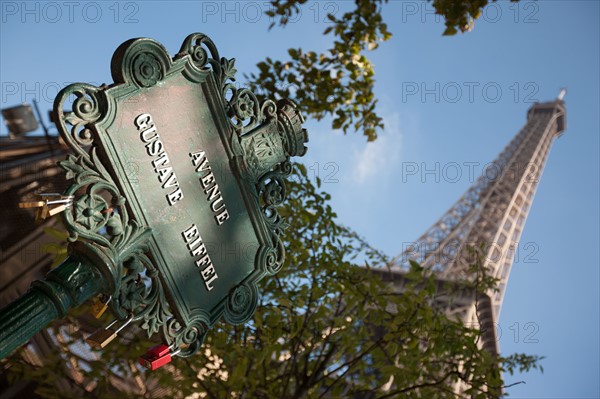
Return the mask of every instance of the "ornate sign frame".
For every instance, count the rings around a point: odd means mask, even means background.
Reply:
[[[133,39],[121,44],[110,61],[114,84],[97,87],[81,83],[70,85],[57,94],[53,112],[61,137],[74,153],[59,163],[72,183],[64,195],[74,195],[73,206],[63,213],[73,254],[89,260],[104,277],[103,293],[111,296],[110,308],[118,318],[134,317],[149,336],[160,333],[164,342],[181,348],[180,356],[190,356],[199,348],[208,330],[222,317],[229,323],[243,323],[253,315],[258,301],[257,281],[278,272],[284,263],[284,248],[281,237],[285,225],[276,210],[286,197],[284,178],[291,172],[290,156],[304,156],[308,139],[301,115],[290,100],[259,102],[251,90],[234,86],[235,74],[234,59],[221,58],[212,40],[202,33],[195,33],[186,38],[178,54],[171,58],[162,45],[149,38]],[[165,150],[171,154],[173,176],[177,170],[183,192],[199,192],[215,179],[200,175],[194,188],[186,176],[193,176],[211,156],[210,151],[194,153],[190,143],[205,143],[217,153],[227,155],[220,165],[229,175],[221,181],[222,202],[236,209],[227,215],[215,213],[215,202],[202,204],[207,198],[196,198],[198,206],[186,213],[170,212],[184,203],[181,195],[164,192],[167,169],[151,169],[137,181],[131,178],[132,171],[145,167],[135,146],[143,152],[145,133],[160,132]],[[251,262],[222,261],[193,275],[192,268],[207,265],[202,255],[215,257],[214,250],[200,240],[200,229],[228,242],[238,233],[252,243]],[[175,107],[181,107],[184,112],[153,127],[151,114]],[[171,230],[190,222],[188,218],[201,220],[199,229],[178,230],[180,235],[171,234]],[[184,133],[175,135],[172,131],[183,126]],[[157,216],[161,200],[165,215]],[[183,159],[190,164],[188,170],[181,167]],[[137,133],[134,144],[127,132]],[[167,92],[171,102],[161,104]],[[227,274],[217,281],[217,273]]]

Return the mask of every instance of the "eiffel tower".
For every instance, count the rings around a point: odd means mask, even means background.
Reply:
[[[562,134],[566,126],[566,111],[563,98],[567,90],[562,89],[556,100],[543,103],[536,103],[528,110],[526,124],[470,188],[437,222],[393,260],[391,271],[384,279],[391,280],[401,289],[403,282],[402,273],[409,268],[409,261],[413,260],[434,273],[441,286],[448,286],[451,282],[471,277],[469,267],[474,257],[466,248],[483,246],[482,263],[492,275],[499,280],[498,291],[490,291],[483,295],[468,292],[454,293],[445,299],[443,305],[449,315],[457,315],[466,324],[479,326],[482,336],[481,345],[496,355],[499,351],[495,327],[498,320],[515,252],[540,178],[553,140]]]

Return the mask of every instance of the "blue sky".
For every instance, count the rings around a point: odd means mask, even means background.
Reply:
[[[523,1],[517,5],[502,1],[489,7],[470,33],[442,38],[443,22],[432,14],[429,3],[391,0],[382,13],[394,37],[370,54],[376,68],[378,109],[387,126],[375,143],[367,143],[360,134],[342,134],[331,130],[329,121],[307,121],[311,141],[305,163],[322,179],[340,219],[390,255],[400,254],[404,244],[416,239],[452,205],[525,123],[526,112],[532,102],[553,100],[562,86],[567,87],[567,131],[553,146],[518,248],[499,323],[501,353],[524,352],[546,356],[543,372],[507,377],[507,383],[527,381],[508,390],[512,398],[600,398],[599,307],[599,133],[600,9],[597,1]],[[302,8],[302,14],[286,28],[268,31],[269,18],[258,13],[266,9],[265,2],[163,2],[1,2],[0,31],[0,107],[4,108],[37,98],[43,109],[50,109],[58,89],[72,82],[111,83],[110,58],[119,44],[132,37],[154,37],[174,55],[189,32],[202,32],[211,36],[223,57],[236,57],[239,74],[256,72],[255,64],[266,57],[283,58],[289,46],[317,50],[328,48],[329,39],[322,36],[326,12],[343,13],[352,3],[323,1]],[[406,173],[416,165],[417,174]],[[472,177],[468,165],[474,165]]]

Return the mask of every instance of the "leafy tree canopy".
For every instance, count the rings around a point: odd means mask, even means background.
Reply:
[[[28,379],[38,382],[38,391],[46,397],[154,397],[157,393],[164,397],[253,398],[399,398],[456,398],[454,388],[457,383],[465,384],[464,398],[497,398],[503,388],[502,372],[538,368],[539,357],[520,354],[498,358],[479,346],[480,332],[477,326],[466,326],[459,320],[447,316],[439,301],[449,290],[441,290],[434,278],[416,263],[405,275],[407,283],[402,293],[379,277],[375,270],[385,271],[389,260],[349,229],[339,224],[329,202],[329,196],[311,182],[304,167],[299,165],[289,188],[289,197],[283,212],[291,223],[286,239],[287,265],[274,277],[265,279],[261,285],[261,301],[252,321],[244,325],[219,324],[209,334],[199,353],[189,358],[175,358],[173,362],[151,373],[136,365],[137,359],[152,343],[131,331],[99,353],[97,360],[81,349],[84,331],[72,327],[60,351],[46,359],[45,368],[14,355],[7,365],[12,381]],[[461,284],[459,288],[483,292],[494,286],[497,282],[487,276],[477,260],[473,267],[474,280]],[[56,387],[58,381],[67,381],[70,389],[60,391]],[[70,317],[70,326],[79,326],[78,318]],[[122,386],[114,381],[128,381]]]
[[[383,120],[376,111],[377,100],[374,95],[375,73],[373,65],[367,56],[369,51],[375,50],[381,42],[389,40],[392,36],[382,17],[382,12],[388,0],[354,0],[354,8],[340,16],[328,14],[331,25],[322,32],[333,39],[331,45],[326,51],[317,52],[299,48],[289,48],[289,60],[274,60],[268,57],[257,65],[259,72],[248,75],[251,88],[271,98],[291,98],[295,100],[304,114],[319,120],[327,116],[332,117],[332,129],[361,131],[370,142],[377,138],[377,131],[384,128]],[[432,5],[438,14],[444,16],[446,28],[443,35],[452,35],[470,30],[474,20],[479,17],[488,0],[433,0]],[[271,7],[266,13],[275,20],[271,26],[284,26],[298,14],[307,0],[270,0]]]

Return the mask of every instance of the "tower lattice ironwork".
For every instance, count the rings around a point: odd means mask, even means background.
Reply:
[[[499,280],[498,291],[479,297],[477,301],[468,293],[451,298],[446,305],[449,313],[459,315],[465,323],[479,323],[487,332],[482,344],[493,352],[499,353],[493,325],[498,319],[516,249],[540,178],[553,140],[562,134],[566,125],[566,111],[563,99],[564,89],[555,101],[535,104],[528,110],[526,124],[492,163],[487,166],[482,175],[448,211],[416,241],[407,246],[401,255],[394,259],[392,270],[398,271],[397,276],[409,267],[409,261],[413,260],[435,273],[440,282],[452,282],[470,277],[469,265],[473,262],[473,255],[466,249],[472,246],[478,248],[483,244],[482,264]]]

